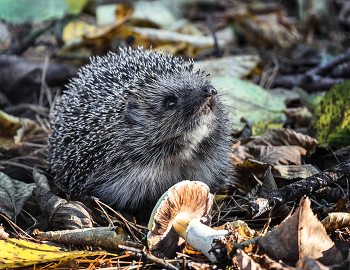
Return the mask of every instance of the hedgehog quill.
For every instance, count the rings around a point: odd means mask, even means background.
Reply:
[[[122,49],[120,54],[109,53],[105,56],[92,58],[91,63],[80,70],[77,77],[70,82],[67,90],[55,104],[50,118],[52,131],[49,137],[49,160],[52,170],[55,174],[55,183],[69,194],[94,196],[118,210],[136,216],[137,220],[143,222],[147,221],[156,202],[167,189],[182,180],[201,181],[207,184],[213,193],[227,183],[230,145],[229,126],[227,117],[216,91],[205,73],[193,70],[193,61],[186,62],[180,58],[158,52],[153,53],[149,50],[140,50]]]

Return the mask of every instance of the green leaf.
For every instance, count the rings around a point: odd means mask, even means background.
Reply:
[[[286,116],[281,111],[286,108],[283,98],[277,97],[261,87],[250,82],[235,78],[214,77],[210,80],[218,91],[221,98],[229,113],[229,117],[233,122],[233,127],[236,128],[242,126],[240,122],[241,116],[253,123],[253,129],[258,122],[273,123],[275,127],[284,122]],[[260,126],[254,130],[257,130],[261,133],[264,133],[264,129]],[[268,128],[269,124],[265,126]]]
[[[68,10],[68,4],[63,0],[34,0],[36,1],[28,0],[0,0],[0,18],[7,22],[14,23],[23,23],[29,20],[32,20],[36,22],[39,22],[51,19],[62,18]]]

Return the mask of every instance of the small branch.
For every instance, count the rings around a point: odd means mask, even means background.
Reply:
[[[277,75],[273,83],[273,87],[282,87],[290,89],[295,86],[299,86],[309,93],[319,91],[329,90],[332,86],[345,80],[342,78],[338,78],[322,77],[318,75],[312,74],[296,74],[294,75]]]
[[[141,257],[145,259],[146,261],[154,263],[160,267],[171,270],[178,270],[180,269],[162,259],[158,258],[144,250],[139,249],[122,245],[118,245],[118,248],[126,250],[129,254],[136,258],[140,258]]]
[[[306,194],[313,192],[321,188],[328,186],[333,183],[341,180],[350,176],[350,159],[338,165],[319,173],[281,188],[271,193],[265,198],[259,198],[251,202],[250,203],[251,210],[254,217],[258,216],[272,208],[282,205],[289,201],[293,201],[300,198]]]
[[[51,22],[42,28],[35,32],[34,32],[26,39],[20,44],[13,46],[9,54],[20,55],[24,52],[31,46],[35,44],[35,40],[40,36],[46,31],[50,28],[55,25],[55,21],[51,21]]]
[[[335,67],[345,62],[350,61],[350,52],[347,52],[334,57],[332,59],[325,63],[322,63],[312,70],[308,72],[310,74],[323,75],[330,71]]]
[[[208,14],[206,17],[207,23],[208,25],[214,40],[214,45],[216,57],[220,58],[221,56],[220,50],[218,44],[217,38],[213,25],[211,17]]]

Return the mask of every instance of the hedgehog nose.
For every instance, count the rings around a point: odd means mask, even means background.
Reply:
[[[215,88],[213,86],[209,85],[201,89],[201,93],[200,91],[201,96],[205,97],[209,97],[217,94],[217,92]]]

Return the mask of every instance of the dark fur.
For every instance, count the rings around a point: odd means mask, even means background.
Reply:
[[[92,58],[92,63],[79,71],[79,78],[72,80],[68,86],[68,90],[57,103],[51,117],[52,133],[49,138],[50,146],[50,162],[56,175],[56,183],[69,193],[79,195],[83,194],[92,195],[120,210],[134,214],[148,216],[158,199],[169,187],[183,180],[193,180],[205,182],[213,192],[226,183],[227,179],[228,155],[229,150],[228,119],[216,94],[212,99],[212,111],[208,114],[198,115],[199,110],[208,102],[208,97],[203,97],[202,90],[212,86],[206,76],[202,73],[193,71],[193,62],[184,63],[182,59],[139,49],[137,51],[123,50],[119,56],[111,53],[103,57]],[[166,105],[177,99],[176,105],[169,109]]]

